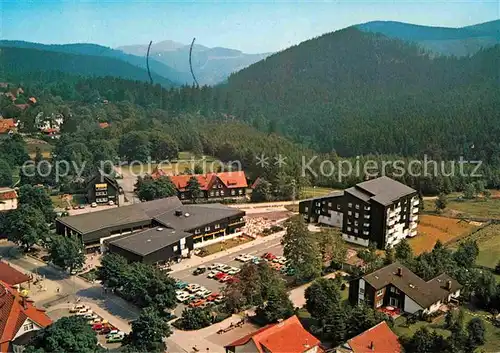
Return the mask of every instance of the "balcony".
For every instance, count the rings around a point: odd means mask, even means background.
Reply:
[[[413,215],[410,219],[412,222],[416,222],[418,219],[418,213],[417,215]]]
[[[418,207],[414,207],[412,210],[412,212],[413,214],[418,213]]]
[[[387,234],[391,234],[394,233],[395,229],[395,228],[392,227],[388,229]]]
[[[412,203],[413,206],[418,206],[420,202],[419,203],[419,199],[415,199]]]
[[[396,222],[396,220],[394,219],[390,219],[389,221],[388,219],[387,225],[389,226],[393,226]]]
[[[417,227],[417,223],[413,223],[410,225],[410,229],[416,229]]]

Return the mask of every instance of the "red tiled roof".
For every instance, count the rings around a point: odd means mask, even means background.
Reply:
[[[27,318],[31,320],[43,329],[52,323],[51,319],[46,315],[44,310],[39,309],[34,306],[32,301],[25,299],[23,305],[23,299],[18,291],[14,289],[4,282],[0,281],[0,347],[4,353],[5,349],[14,338]]]
[[[107,122],[102,122],[98,124],[100,125],[98,126],[102,129],[107,128],[111,125]]]
[[[37,101],[35,97],[31,97],[28,99],[31,103],[36,104],[37,102]]]
[[[17,270],[8,264],[2,261],[0,261],[0,281],[2,281],[11,286],[12,286],[26,282],[30,280],[29,276]]]
[[[375,326],[355,337],[347,341],[349,345],[354,353],[398,353],[403,352],[397,336],[389,327],[385,321],[384,321]]]
[[[0,200],[6,200],[15,199],[17,198],[17,194],[15,190],[7,188],[3,189],[3,191],[0,187]]]
[[[231,172],[211,173],[203,175],[194,175],[197,178],[200,185],[200,190],[207,190],[210,188],[217,178],[229,189],[234,188],[243,188],[248,186],[246,179],[245,173],[242,171],[234,171],[236,172]],[[183,191],[186,189],[189,180],[193,175],[179,175],[175,176],[170,176],[171,180],[178,190]],[[158,174],[153,173],[152,176],[154,178],[160,177],[161,172],[156,173]]]
[[[16,127],[15,120],[11,118],[7,119],[0,119],[0,127],[10,128],[14,128]]]
[[[319,346],[320,342],[318,339],[305,330],[296,316],[292,317],[280,323],[269,325],[228,345],[227,347],[241,346],[247,344],[251,339],[260,353],[266,352],[273,353],[301,353],[314,347]]]
[[[260,182],[261,178],[259,177],[257,177],[257,178],[253,183],[251,186],[252,189],[255,189],[256,185]]]

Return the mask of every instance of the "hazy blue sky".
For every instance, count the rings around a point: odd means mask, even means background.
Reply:
[[[188,44],[195,37],[200,45],[229,47],[252,53],[280,50],[315,36],[352,25],[373,20],[393,20],[427,25],[457,27],[483,22],[500,18],[500,1],[482,1],[476,0],[462,1],[434,0],[406,1],[402,0],[394,1],[279,1],[217,1],[105,0],[94,1],[34,0],[0,0],[0,38],[13,39],[50,43],[90,42],[113,47],[128,44],[147,43],[151,40],[156,42],[168,39]]]

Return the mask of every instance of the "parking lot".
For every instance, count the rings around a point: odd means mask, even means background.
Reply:
[[[193,272],[196,268],[192,268],[174,273],[172,277],[178,280],[180,280],[189,284],[197,284],[207,289],[213,293],[222,293],[226,283],[221,283],[216,278],[207,278],[210,271],[208,268],[204,273],[198,275],[194,275]],[[265,253],[269,252],[277,256],[283,256],[283,251],[282,246],[278,243],[269,247],[269,243],[264,247],[261,245],[246,249],[243,253],[248,255],[260,257]],[[243,265],[243,262],[237,261],[235,258],[241,254],[235,253],[237,254],[231,254],[217,259],[214,263],[228,265],[229,266],[239,268]],[[175,315],[180,316],[186,305],[180,304],[174,311]],[[212,262],[208,262],[201,265],[207,267],[207,268],[213,264]]]

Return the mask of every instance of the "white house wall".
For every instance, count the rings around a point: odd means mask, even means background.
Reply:
[[[423,310],[423,308],[414,301],[411,298],[406,295],[405,294],[404,303],[404,311],[412,314],[420,310]]]
[[[34,322],[28,318],[27,318],[23,324],[24,325],[21,325],[19,330],[16,334],[13,339],[14,340],[28,332],[40,330],[42,328]],[[24,326],[29,324],[33,324],[33,329],[26,331],[24,330]]]

